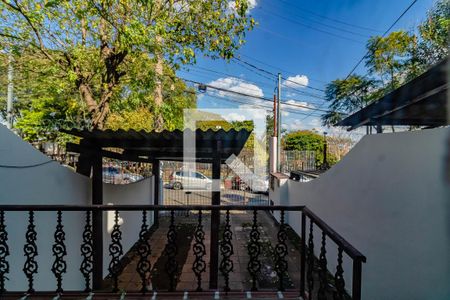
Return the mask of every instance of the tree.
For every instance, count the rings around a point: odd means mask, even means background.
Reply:
[[[89,123],[89,119],[88,112],[83,102],[79,101],[79,94],[74,92],[66,80],[62,79],[58,69],[43,60],[34,57],[24,52],[21,56],[16,55],[13,63],[14,71],[13,83],[14,85],[14,112],[16,128],[24,139],[32,142],[37,141],[64,141],[66,138],[63,134],[59,133],[59,129],[68,127],[73,128],[85,128]],[[8,53],[3,53],[0,57],[0,95],[6,94],[6,86],[7,76],[6,72],[1,72],[7,68],[8,60]],[[4,118],[6,112],[5,102],[0,101],[0,112]]]
[[[203,53],[214,58],[220,57],[229,59],[243,43],[246,31],[254,25],[253,19],[247,13],[249,3],[245,0],[235,0],[234,9],[230,9],[229,0],[211,0],[199,1],[191,0],[162,2],[162,0],[145,1],[135,0],[108,0],[68,1],[50,0],[45,2],[33,0],[22,1],[14,0],[0,0],[0,44],[5,48],[19,52],[28,51],[31,55],[52,65],[71,83],[72,88],[78,92],[90,115],[92,128],[102,128],[109,113],[112,99],[123,91],[118,87],[130,71],[130,66],[145,55],[158,65],[157,70],[161,71],[161,58],[172,67],[193,62],[197,53]],[[160,114],[163,109],[162,103],[158,103],[154,108],[154,114]],[[162,78],[155,78],[158,83]]]
[[[365,59],[370,74],[378,74],[385,83],[389,90],[393,90],[399,86],[403,79],[402,76],[403,72],[408,68],[411,57],[411,54],[414,48],[415,36],[411,35],[404,31],[396,31],[385,37],[377,36],[370,38],[367,44],[368,54]]]
[[[324,157],[323,155],[325,142],[324,137],[312,131],[306,130],[299,130],[301,131],[290,132],[283,136],[283,140],[282,142],[284,150],[296,150],[303,151],[307,150],[315,152],[315,157],[316,165],[319,166],[323,164]],[[330,155],[327,151],[327,159],[328,165],[332,165],[336,163],[337,159],[334,155]]]
[[[448,55],[448,45],[450,34],[450,0],[439,0],[428,13],[428,18],[418,26],[419,35],[410,34],[404,31],[393,32],[386,37],[376,36],[369,39],[366,46],[368,53],[365,57],[365,64],[369,71],[369,76],[352,75],[345,79],[336,79],[326,86],[326,98],[330,103],[330,111],[321,116],[323,125],[330,126],[335,124],[343,118],[342,112],[349,113],[361,108],[378,99],[407,81],[411,80]]]
[[[337,161],[341,160],[350,150],[354,145],[355,143],[356,142],[349,137],[342,134],[334,134],[336,135],[331,135],[327,137],[327,147],[328,153],[332,156],[330,157],[335,157]]]
[[[419,31],[421,39],[418,46],[421,60],[422,68],[425,69],[432,65],[433,65],[448,56],[449,52],[450,22],[450,1],[446,0],[442,0],[437,2],[433,8],[427,13],[427,19],[419,25]]]
[[[24,53],[15,56],[14,69],[15,104],[16,128],[25,140],[32,142],[41,141],[52,141],[63,142],[67,140],[67,135],[60,133],[60,128],[91,128],[91,120],[85,102],[81,100],[79,93],[73,90],[71,83],[67,81],[64,75],[60,74],[61,71],[45,61]],[[117,88],[117,92],[113,96],[111,102],[111,111],[104,124],[104,128],[117,129],[154,130],[154,116],[153,111],[154,103],[152,94],[154,87],[152,73],[147,71],[154,65],[148,56],[143,55],[140,59],[129,62],[129,71]],[[194,90],[187,87],[183,81],[177,78],[171,69],[165,64],[165,73],[169,75],[165,77],[162,83],[164,87],[162,113],[165,120],[165,128],[170,130],[183,128],[183,109],[195,107],[196,98]],[[0,70],[6,70],[8,60],[6,55],[0,55]],[[0,102],[0,111],[4,117],[6,111],[5,102]],[[0,82],[6,82],[7,73],[3,71],[0,75]],[[0,86],[0,94],[6,94],[6,84]]]
[[[336,79],[326,86],[325,93],[325,99],[330,103],[329,107],[331,111],[322,115],[322,122],[324,126],[331,126],[337,123],[345,116],[342,112],[349,113],[362,108],[371,102],[375,100],[378,95],[376,92],[378,83],[376,80],[371,79],[357,75],[352,75],[346,79]]]

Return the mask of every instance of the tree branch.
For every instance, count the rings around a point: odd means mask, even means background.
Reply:
[[[55,59],[45,50],[45,47],[41,36],[35,25],[31,20],[29,17],[19,5],[16,0],[15,2],[16,6],[12,5],[11,3],[4,0],[1,1],[14,10],[15,10],[21,14],[25,19],[31,28],[35,35],[38,40],[39,45],[38,49],[50,60],[55,63]]]

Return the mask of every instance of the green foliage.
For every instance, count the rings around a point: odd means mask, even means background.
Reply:
[[[32,100],[29,110],[23,110],[21,118],[17,122],[16,127],[20,132],[24,139],[31,142],[38,142],[49,141],[64,142],[71,139],[68,136],[59,132],[60,128],[78,128],[83,124],[84,120],[80,114],[81,109],[77,100],[64,99],[60,99],[61,101],[57,99],[49,97],[43,97]]]
[[[147,109],[142,107],[138,109],[130,111],[117,112],[111,113],[108,117],[104,126],[108,129],[116,130],[120,129],[127,130],[132,129],[138,131],[142,130],[149,131],[154,130],[153,114]]]
[[[376,36],[369,39],[367,44],[368,54],[366,57],[366,64],[371,74],[376,74],[389,84],[391,89],[395,89],[401,81],[400,75],[405,71],[408,66],[408,62],[411,58],[411,50],[414,45],[415,37],[403,31],[396,31],[385,37]]]
[[[229,59],[244,42],[245,33],[254,26],[254,21],[248,14],[248,0],[236,0],[233,10],[228,0],[188,0],[180,2],[157,0],[149,1],[131,0],[111,1],[107,0],[39,1],[35,0],[17,1],[0,0],[0,50],[7,50],[20,57],[26,53],[39,62],[44,62],[59,75],[58,81],[70,86],[70,94],[79,93],[80,98],[89,112],[90,126],[94,128],[102,128],[110,112],[114,113],[124,106],[127,110],[144,106],[150,108],[154,114],[161,115],[169,121],[180,116],[180,107],[192,107],[193,98],[189,96],[178,104],[182,93],[175,87],[176,94],[164,87],[168,102],[163,105],[152,105],[151,92],[162,82],[166,81],[165,77],[173,77],[173,70],[181,65],[195,62],[196,55],[201,54],[215,58]],[[162,74],[154,71],[156,61],[164,63],[166,72]],[[180,121],[168,124],[169,128],[180,127]],[[30,71],[39,72],[39,68],[35,67]],[[180,83],[173,83],[180,88]]]
[[[322,121],[324,125],[331,126],[340,121],[345,116],[339,111],[351,112],[362,108],[376,99],[379,95],[379,93],[374,93],[377,87],[378,82],[368,78],[356,75],[352,75],[346,79],[336,79],[326,86],[325,94],[326,100],[330,102],[329,107],[332,111],[322,116]]]
[[[62,128],[83,128],[89,126],[89,117],[86,107],[79,97],[79,93],[74,93],[66,80],[62,79],[59,69],[48,63],[44,60],[36,58],[26,51],[19,56],[18,54],[14,55],[14,60],[13,64],[14,70],[14,111],[16,127],[24,139],[32,142],[39,141],[55,141],[62,142],[67,140],[67,136],[58,132]],[[8,54],[0,54],[0,95],[6,95],[7,81]],[[6,102],[0,101],[0,113],[4,116],[6,113]]]
[[[282,141],[283,149],[288,150],[299,150],[301,151],[306,150],[315,151],[316,165],[320,166],[323,162],[324,156],[323,157],[324,147],[324,137],[312,131],[306,130],[301,130],[299,131],[291,132],[284,135]],[[327,161],[329,165],[333,165],[337,162],[337,158],[333,155],[330,155],[327,151]]]
[[[426,21],[419,25],[419,30],[421,41],[419,44],[419,51],[422,65],[428,66],[434,64],[448,56],[450,31],[450,1],[446,0],[442,0],[437,2],[433,8],[428,12]]]
[[[390,33],[387,37],[375,36],[369,39],[366,46],[368,53],[365,57],[365,64],[372,78],[353,75],[345,79],[336,79],[326,86],[326,98],[330,103],[329,107],[331,111],[321,116],[323,125],[330,126],[335,124],[343,118],[343,113],[350,113],[380,98],[385,94],[398,87],[405,82],[413,79],[441,60],[448,56],[448,49],[450,33],[450,0],[439,0],[427,15],[427,19],[418,26],[419,36],[401,30]]]

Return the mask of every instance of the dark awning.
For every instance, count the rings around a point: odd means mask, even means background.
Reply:
[[[336,126],[350,126],[349,130],[355,129],[361,126],[372,125],[410,125],[434,127],[449,125],[448,112],[448,81],[447,77],[448,65],[448,59],[445,59],[418,77],[395,90],[336,124]]]
[[[158,132],[152,131],[152,132],[129,130],[119,130],[115,131],[111,130],[96,130],[92,131],[71,129],[61,131],[81,138],[80,144],[67,143],[66,147],[68,152],[73,152],[80,153],[79,166],[81,173],[86,174],[90,168],[90,156],[97,155],[127,161],[148,162],[152,162],[156,160],[166,160],[179,161],[183,160],[183,143],[184,131],[179,130]],[[211,162],[215,157],[220,156],[221,161],[225,160],[233,154],[237,156],[241,151],[251,132],[244,129],[237,131],[233,129],[228,131],[222,130],[208,130],[204,131],[199,129],[195,131],[196,147],[196,160],[199,162]],[[108,148],[120,149],[121,151],[112,151]],[[188,133],[192,134],[193,132],[187,129]]]

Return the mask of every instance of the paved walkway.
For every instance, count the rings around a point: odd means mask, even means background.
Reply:
[[[252,212],[236,212],[232,211],[231,216],[231,224],[233,235],[234,254],[231,258],[234,265],[233,271],[230,275],[230,289],[237,291],[245,291],[250,290],[252,284],[247,267],[249,260],[247,249],[252,222]],[[258,281],[258,288],[263,289],[277,290],[278,279],[274,270],[273,248],[277,242],[278,227],[268,213],[261,211],[258,214],[258,222],[261,240],[262,250],[260,257],[262,263],[261,274]],[[186,260],[181,267],[182,271],[176,289],[178,291],[192,291],[196,289],[197,281],[192,266],[195,258],[192,247],[193,236],[189,239],[191,243]],[[169,218],[162,216],[159,227],[150,238],[152,253],[150,260],[153,269],[158,259],[163,255],[163,251],[167,241],[166,235],[168,230]],[[299,288],[300,277],[300,252],[287,240],[288,252],[287,256],[289,280],[285,281],[286,288]],[[134,256],[131,261],[124,269],[119,279],[119,288],[128,291],[136,291],[141,289],[141,281],[136,269],[138,257]],[[210,249],[210,217],[204,212],[203,225],[204,223],[206,254],[204,259],[207,263],[206,271],[202,276],[202,288],[207,291],[209,287],[209,268],[208,264],[210,259],[209,253]],[[177,215],[175,223],[191,224],[193,228],[197,223],[198,215],[191,212],[188,217],[184,212]],[[224,280],[221,274],[219,274],[219,289],[223,290]],[[225,217],[223,213],[220,220],[224,223]],[[152,290],[152,283],[148,282],[148,288]]]

